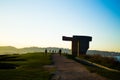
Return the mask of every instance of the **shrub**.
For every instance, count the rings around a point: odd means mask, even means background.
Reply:
[[[96,54],[94,55],[80,55],[80,58],[82,58],[90,61],[96,63],[100,64],[107,67],[116,69],[120,70],[120,62],[118,61],[116,61],[116,59],[112,57],[104,57],[100,55]]]

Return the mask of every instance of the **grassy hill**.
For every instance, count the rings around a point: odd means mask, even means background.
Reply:
[[[12,55],[14,54],[10,55],[6,55],[0,56],[0,58],[3,58],[0,61],[0,63],[1,63],[5,63],[9,65],[9,64],[13,64],[18,65],[14,68],[16,69],[0,69],[0,80],[49,80],[50,76],[51,76],[50,74],[51,70],[49,70],[49,71],[42,66],[51,64],[51,62],[50,55],[45,56],[43,53],[27,53],[29,54],[25,54],[17,55],[18,54]],[[0,65],[1,66],[2,66],[1,64]]]

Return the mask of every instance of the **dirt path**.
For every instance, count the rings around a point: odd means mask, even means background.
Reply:
[[[83,65],[72,60],[68,59],[63,56],[60,56],[59,54],[55,54],[52,56],[54,64],[57,70],[56,74],[53,78],[52,80],[108,80],[94,73],[90,73]]]

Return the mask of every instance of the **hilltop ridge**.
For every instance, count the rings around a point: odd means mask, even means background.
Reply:
[[[62,51],[62,53],[66,53],[71,54],[71,50],[67,48],[63,48],[53,47],[43,47],[45,48],[41,47],[30,47],[18,48],[11,46],[0,46],[0,54],[15,54],[20,53],[18,54],[26,53],[39,52],[44,52],[46,48],[48,51],[49,52],[55,51],[57,53],[59,50],[60,48]],[[120,52],[111,52],[105,51],[93,50],[89,50],[88,49],[87,54],[93,55],[94,54],[99,54],[103,56],[120,56]]]

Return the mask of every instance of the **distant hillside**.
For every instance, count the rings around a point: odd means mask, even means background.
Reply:
[[[17,48],[10,46],[0,46],[0,54],[9,54],[18,53],[19,52]]]
[[[19,53],[20,54],[25,53],[38,52],[44,52],[46,48],[48,52],[57,53],[59,50],[60,48],[62,51],[62,53],[66,53],[71,54],[71,50],[69,49],[62,48],[52,47],[43,48],[39,47],[32,47],[18,48],[20,49],[10,46],[0,46],[0,54],[15,54]],[[89,50],[88,49],[87,54],[91,55],[95,54],[99,54],[103,56],[120,56],[120,53],[118,52],[113,52],[103,51],[93,50]]]
[[[34,47],[24,47],[26,48],[21,48],[18,50],[22,53],[35,52],[44,52],[45,49],[44,48]]]
[[[91,55],[95,54],[99,54],[103,56],[120,56],[120,52],[113,52],[103,51],[93,50],[89,50],[88,49],[87,54]]]
[[[20,54],[25,53],[38,52],[44,52],[46,48],[48,52],[52,52],[57,53],[59,50],[60,48],[62,50],[62,53],[71,53],[71,51],[72,50],[68,49],[53,47],[43,48],[39,47],[32,47],[18,48],[20,49],[10,46],[0,46],[0,54],[15,54],[19,53]]]

